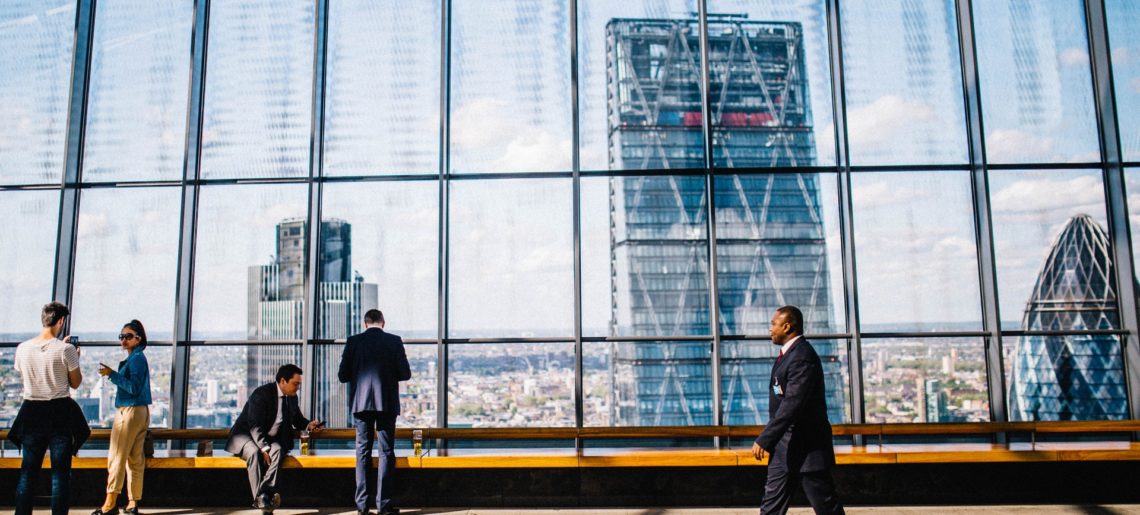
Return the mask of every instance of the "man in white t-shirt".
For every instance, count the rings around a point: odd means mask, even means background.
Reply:
[[[14,366],[23,379],[23,403],[8,437],[22,448],[22,467],[16,487],[16,515],[31,514],[34,485],[45,454],[50,451],[52,471],[52,515],[64,515],[69,511],[70,499],[71,458],[90,432],[79,407],[70,396],[70,389],[79,387],[82,380],[78,347],[58,339],[70,310],[58,301],[44,305],[41,316],[43,329],[40,335],[20,344],[17,348]]]

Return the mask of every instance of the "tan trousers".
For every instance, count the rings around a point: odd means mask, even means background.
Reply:
[[[144,406],[118,407],[112,427],[108,457],[108,475],[107,494],[118,494],[123,488],[124,476],[129,487],[128,496],[130,501],[138,502],[142,498],[144,468],[145,470],[144,442],[149,423],[149,406]]]

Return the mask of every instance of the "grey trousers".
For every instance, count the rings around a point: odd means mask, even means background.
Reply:
[[[276,442],[270,443],[269,458],[269,465],[265,464],[262,458],[261,449],[251,441],[243,446],[240,454],[247,464],[247,471],[252,495],[256,504],[262,496],[272,496],[275,490],[277,476],[281,466],[284,454],[281,445]]]

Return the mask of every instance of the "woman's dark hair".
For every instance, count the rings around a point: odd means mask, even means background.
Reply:
[[[136,319],[133,319],[122,327],[124,328],[130,328],[137,334],[140,339],[139,345],[141,349],[145,349],[148,342],[144,326],[141,322]]]

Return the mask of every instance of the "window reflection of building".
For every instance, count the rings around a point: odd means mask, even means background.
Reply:
[[[767,334],[769,316],[780,305],[795,304],[804,311],[810,333],[833,333],[832,302],[818,178],[815,174],[786,173],[718,177],[714,180],[717,210],[718,298],[722,330],[737,334]],[[710,333],[706,221],[707,201],[704,177],[656,175],[610,179],[611,335],[658,336],[706,335]],[[749,22],[733,16],[709,20],[710,113],[714,140],[713,166],[747,168],[812,165],[815,161],[801,25],[794,23]],[[607,26],[607,71],[610,169],[699,169],[705,167],[700,78],[699,28],[696,20],[649,20],[613,19]],[[638,342],[612,344],[610,422],[616,425],[685,425],[714,423],[709,342]],[[755,346],[724,346],[725,424],[762,423],[767,417],[767,384],[775,352]],[[815,342],[825,364],[831,419],[844,420],[842,368],[832,342]]]
[[[1128,411],[1120,343],[1115,335],[1086,335],[1025,335],[1018,339],[1012,367],[1009,398],[1011,418],[1015,420],[1098,420],[1127,418]],[[1064,331],[1114,330],[1120,327],[1114,278],[1115,268],[1111,244],[1106,232],[1088,214],[1072,217],[1057,238],[1039,274],[1024,314],[1022,329],[1028,331]]]

